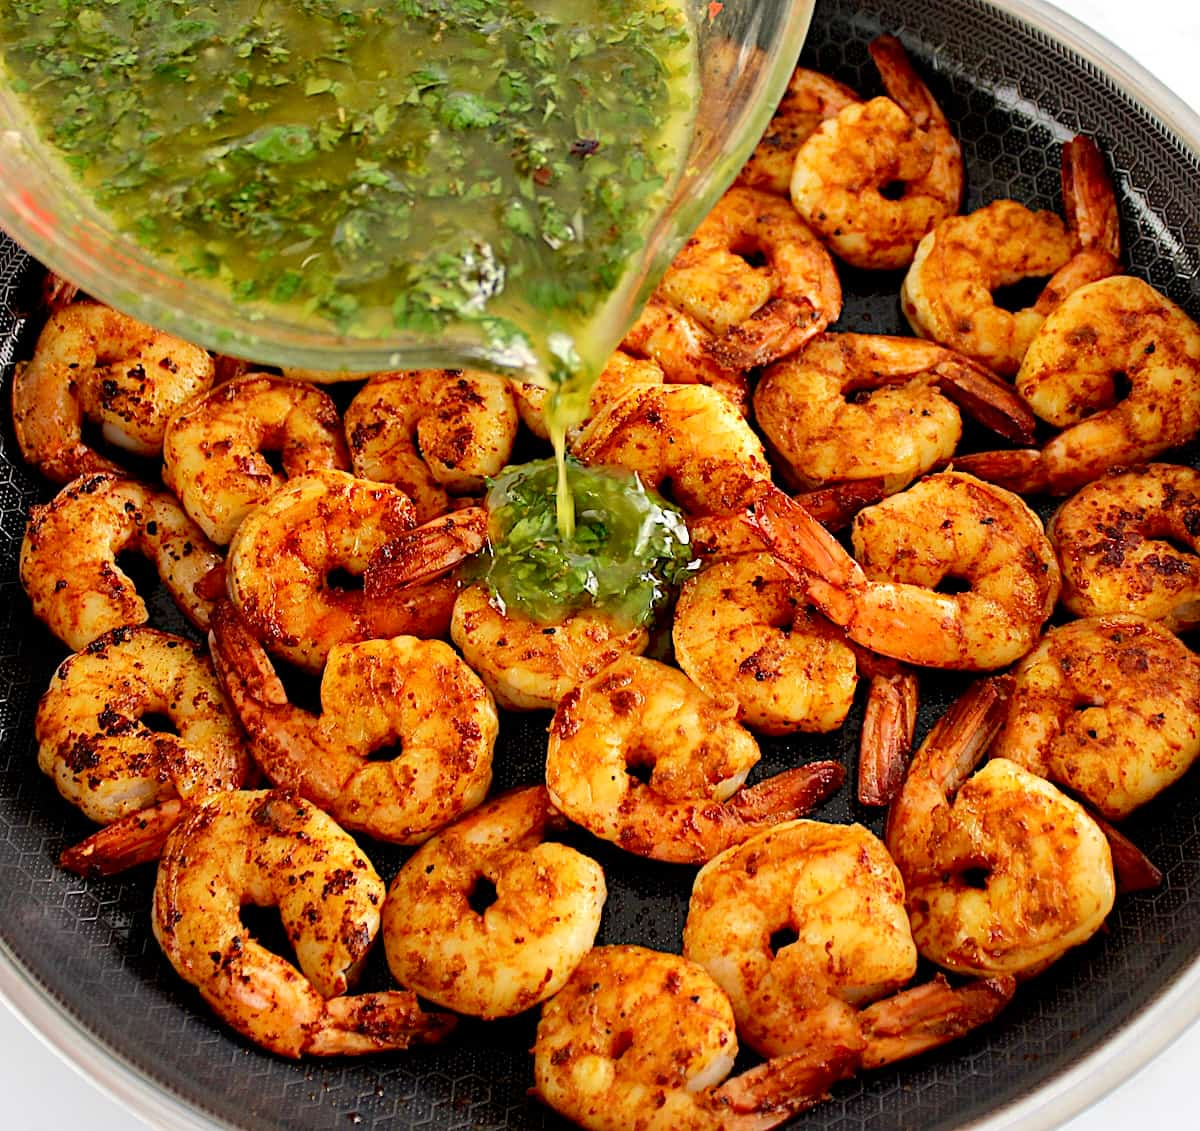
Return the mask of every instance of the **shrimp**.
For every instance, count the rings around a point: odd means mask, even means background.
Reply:
[[[1175,782],[1200,755],[1200,660],[1162,625],[1130,614],[1081,619],[1051,630],[1014,671],[1015,685],[1004,727],[991,749],[992,756],[1008,759],[1086,799],[1106,817],[1119,820]]]
[[[398,982],[436,1004],[463,1014],[491,1019],[516,1015],[556,994],[594,942],[606,896],[604,872],[596,861],[568,846],[545,840],[548,833],[567,824],[551,806],[544,786],[536,786],[503,794],[435,835],[407,860],[391,885],[383,910],[383,935],[389,967]]]
[[[492,752],[499,726],[491,694],[448,644],[406,636],[333,646],[321,682],[321,714],[315,715],[290,703],[285,689],[263,650],[231,604],[221,603],[215,612],[210,640],[216,671],[239,719],[249,736],[252,754],[273,784],[295,789],[336,818],[345,828],[396,843],[418,843],[482,801],[491,783]],[[393,755],[381,761],[381,751]]]
[[[484,585],[473,585],[463,590],[454,606],[450,635],[466,661],[488,687],[501,707],[512,710],[554,710],[567,693],[624,655],[644,652],[650,637],[645,627],[624,627],[598,609],[584,609],[570,613],[554,624],[537,623],[511,611],[500,610]]]
[[[835,482],[882,478],[885,492],[894,493],[954,455],[963,430],[957,404],[1014,442],[1030,443],[1034,433],[1035,418],[1013,389],[973,362],[939,346],[912,339],[847,333],[822,335],[768,370],[754,391],[754,413],[781,470],[793,486],[812,490]]]
[[[815,763],[788,771],[737,793],[761,755],[754,738],[735,721],[736,702],[730,698],[712,699],[680,672],[652,660],[627,655],[563,697],[551,724],[546,767],[546,783],[555,807],[590,832],[636,854],[670,862],[701,863],[766,826],[802,815],[840,785],[845,774],[837,763]],[[633,774],[638,768],[651,769],[645,785]]]
[[[518,425],[517,408],[508,379],[487,373],[450,369],[405,371],[374,376],[355,397],[346,410],[344,424],[355,475],[363,478],[397,485],[413,499],[419,523],[427,521],[449,510],[450,496],[482,492],[487,477],[496,476],[509,461]]]
[[[98,473],[83,476],[67,485],[47,504],[33,506],[20,551],[20,576],[35,613],[70,648],[77,651],[110,629],[145,623],[149,618],[148,608],[117,561],[117,555],[130,549],[149,558],[181,611],[198,628],[207,629],[213,602],[197,594],[196,585],[221,564],[220,555],[170,495],[117,475]]]
[[[784,734],[796,731],[832,731],[842,724],[852,704],[857,682],[857,661],[853,650],[844,643],[841,633],[803,605],[794,578],[768,553],[751,553],[720,559],[684,583],[676,609],[672,636],[677,664],[709,696],[732,695],[737,700],[738,718],[745,726],[765,734]]]
[[[349,464],[337,411],[330,397],[318,387],[259,374],[251,374],[225,382],[171,418],[164,442],[164,481],[176,493],[188,513],[216,544],[227,545],[245,515],[283,484],[288,477],[323,468],[348,470]],[[278,451],[284,474],[277,472],[263,453]]]
[[[1068,494],[1113,468],[1144,462],[1193,439],[1200,430],[1200,327],[1181,309],[1140,279],[1115,275],[1077,289],[1047,318],[1026,354],[1015,385],[1038,417],[1063,430],[1039,450],[974,454],[961,463],[983,476],[1023,492]]]
[[[684,956],[702,965],[729,996],[740,1038],[762,1055],[772,1057],[801,1053],[823,1061],[841,1050],[853,1054],[863,1067],[878,1067],[954,1040],[995,1016],[1012,997],[1016,980],[1004,977],[953,990],[942,980],[899,994],[894,992],[911,980],[917,968],[917,950],[910,931],[902,878],[883,844],[865,828],[800,820],[770,828],[706,864],[695,878],[683,938]]]
[[[376,550],[415,525],[414,507],[407,494],[387,484],[368,482],[337,470],[319,470],[292,478],[243,520],[230,543],[226,568],[229,595],[254,633],[275,653],[309,672],[320,672],[334,644],[403,635],[438,637],[446,632],[457,591],[456,582],[443,580],[393,593],[383,601],[357,587],[355,579],[363,573]]]
[[[544,1006],[534,1046],[535,1094],[545,1103],[589,1131],[767,1131],[825,1098],[826,1089],[848,1074],[846,1058],[838,1053],[814,1066],[808,1058],[786,1058],[767,1062],[727,1081],[739,1049],[728,997],[701,967],[678,956],[635,946],[595,947],[581,962],[564,988]]]
[[[922,956],[952,971],[965,974],[1030,977],[1049,966],[1067,950],[1086,941],[1101,927],[1116,898],[1111,853],[1104,834],[1083,808],[1040,777],[1003,758],[995,758],[971,775],[1003,721],[1010,685],[1003,676],[974,684],[935,726],[912,761],[901,792],[889,812],[885,841],[904,879],[914,938]]]
[[[455,1024],[452,1016],[422,1012],[412,992],[396,991],[346,996],[377,933],[385,886],[353,840],[333,820],[288,790],[218,793],[189,813],[169,837],[159,867],[153,902],[152,925],[156,940],[179,975],[195,988],[224,1022],[258,1045],[284,1057],[347,1055],[399,1049],[440,1040]],[[258,944],[240,920],[241,906],[277,906],[300,969]]]
[[[790,184],[791,201],[797,210],[839,257],[852,266],[873,269],[898,269],[910,264],[921,238],[960,207],[963,187],[963,167],[960,147],[935,99],[915,71],[898,39],[881,35],[868,46],[890,97],[852,103],[818,126],[796,153]]]
[[[1077,616],[1092,617],[1127,612],[1160,622],[1176,633],[1200,626],[1200,472],[1190,467],[1158,463],[1111,474],[1083,488],[1061,505],[1049,522],[1048,532],[1062,567],[1064,605]]]
[[[170,415],[212,386],[215,366],[208,352],[97,303],[79,302],[53,312],[40,334],[31,361],[15,365],[12,394],[15,432],[24,458],[52,480],[63,484],[87,472],[120,472],[120,467],[89,447],[81,436],[85,417],[100,422],[104,439],[139,456],[158,455]]]
[[[1062,189],[1068,224],[1049,211],[1035,212],[1012,200],[998,200],[966,216],[947,218],[923,238],[900,291],[903,310],[914,332],[972,358],[1006,378],[1016,374],[1026,352],[1045,320],[1074,289],[1118,272],[1120,249],[1115,194],[1097,147],[1081,135],[1064,145],[1062,157]],[[1012,313],[996,304],[993,295],[998,288],[1041,276],[1052,276],[1033,306]]]
[[[751,519],[783,562],[807,587],[808,598],[853,640],[867,649],[908,663],[939,668],[985,670],[1003,667],[1027,653],[1056,604],[1061,581],[1056,558],[1038,517],[1016,495],[966,475],[945,472],[925,478],[906,491],[858,513],[853,528],[854,559],[800,507],[779,492],[764,497],[755,507]],[[965,591],[940,592],[939,587],[964,585]]]
[[[861,102],[850,88],[826,75],[797,66],[781,101],[754,152],[742,168],[734,183],[788,198],[796,153],[823,121],[835,116],[846,107]]]

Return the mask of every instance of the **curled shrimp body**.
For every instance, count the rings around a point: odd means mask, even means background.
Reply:
[[[1079,620],[1051,630],[1014,671],[1015,685],[1004,727],[990,751],[1064,786],[1088,801],[1106,817],[1119,820],[1177,780],[1200,755],[1200,660],[1162,625],[1129,614]]]
[[[100,304],[82,301],[53,312],[40,335],[31,361],[15,366],[13,385],[13,415],[16,434],[24,458],[51,479],[62,484],[86,472],[119,471],[118,467],[82,442],[83,418],[99,421],[105,440],[141,456],[152,456],[161,451],[165,429],[171,414],[214,383],[214,363],[205,350],[156,330]]]
[[[364,1054],[439,1040],[453,1025],[452,1017],[422,1013],[414,995],[404,990],[344,997],[377,933],[385,891],[382,881],[353,840],[330,818],[288,790],[219,793],[188,814],[169,838],[160,863],[154,895],[152,925],[156,939],[179,975],[196,988],[223,1021],[255,1043],[286,1057]],[[241,922],[239,909],[244,905],[277,906],[300,969],[261,946]]]
[[[538,623],[496,606],[484,585],[473,585],[463,590],[454,605],[451,627],[452,639],[471,668],[481,677],[501,707],[513,710],[555,710],[562,697],[623,655],[642,653],[649,642],[646,628],[622,626],[599,610],[582,609],[553,624]]]
[[[751,553],[720,559],[684,583],[674,617],[673,640],[677,663],[710,696],[732,695],[737,700],[739,721],[764,734],[833,730],[842,724],[852,704],[857,682],[857,660],[840,632],[804,606],[795,578],[769,553]]]
[[[726,1081],[739,1049],[729,998],[701,967],[683,958],[635,946],[601,946],[586,955],[564,988],[544,1006],[534,1047],[535,1092],[542,1101],[588,1131],[766,1131],[820,1101],[829,1086],[847,1074],[839,1056],[816,1065],[789,1059],[765,1064]]]
[[[446,631],[458,586],[451,581],[439,581],[393,593],[383,601],[354,586],[342,587],[335,582],[339,575],[361,576],[377,549],[416,525],[414,507],[407,495],[388,484],[369,482],[334,469],[295,476],[244,519],[230,544],[226,568],[228,593],[253,631],[272,652],[309,671],[320,672],[334,644],[403,635],[438,637]]]
[[[701,863],[769,824],[800,816],[842,782],[842,768],[834,763],[818,763],[787,772],[737,793],[761,755],[754,738],[736,722],[736,703],[730,698],[711,699],[679,671],[641,657],[623,657],[563,698],[551,724],[545,778],[555,807],[590,832],[636,854],[670,862]],[[629,769],[650,766],[649,781],[643,785]]]
[[[962,196],[963,174],[961,150],[944,114],[912,66],[898,39],[883,35],[872,42],[869,49],[890,97],[850,104],[819,126],[797,151],[790,184],[791,203],[839,257],[854,267],[894,270],[910,263],[921,239],[942,220],[958,211]],[[883,190],[902,185],[899,194]]]
[[[321,711],[318,716],[292,704],[266,654],[231,605],[222,602],[215,613],[211,641],[215,667],[238,718],[249,735],[252,755],[274,784],[296,789],[347,827],[394,843],[418,843],[482,801],[491,783],[492,750],[498,731],[498,719],[490,693],[448,644],[405,636],[333,647],[321,681]],[[371,755],[398,747],[391,759],[371,761]]]
[[[252,374],[225,382],[172,418],[165,437],[163,479],[179,498],[187,512],[216,544],[227,545],[245,515],[283,484],[287,477],[322,468],[348,469],[349,465],[337,410],[329,396],[317,386]],[[279,452],[283,475],[273,468],[265,452]]]
[[[594,942],[607,890],[601,866],[573,848],[546,840],[546,833],[566,822],[553,810],[544,786],[517,790],[494,799],[437,834],[407,860],[390,887],[383,911],[383,934],[389,967],[397,981],[434,1003],[460,1013],[490,1019],[515,1015],[556,994]],[[496,896],[481,912],[472,907],[472,894],[489,883]]]
[[[33,507],[20,552],[20,577],[37,616],[71,648],[77,651],[108,630],[147,622],[150,613],[131,580],[117,563],[117,554],[130,549],[150,559],[180,609],[197,628],[207,629],[213,602],[197,595],[196,587],[222,561],[218,553],[170,495],[117,475],[98,473],[82,476],[62,489],[50,503]]]
[[[1031,442],[1035,419],[1014,391],[978,365],[942,347],[913,339],[848,333],[822,335],[768,370],[754,392],[755,418],[793,486],[812,490],[836,482],[880,478],[887,494],[901,489],[954,454],[963,431],[958,404],[1017,442]]]
[[[800,507],[778,493],[765,497],[755,508],[753,519],[774,551],[807,587],[808,597],[858,644],[883,655],[922,666],[976,670],[999,669],[1027,653],[1056,604],[1061,580],[1056,558],[1038,517],[1016,495],[966,475],[947,472],[925,478],[906,491],[859,512],[852,527],[854,559]],[[949,582],[964,592],[939,592]]]
[[[1048,315],[1077,287],[1117,272],[1120,249],[1115,195],[1099,151],[1089,139],[1077,136],[1063,148],[1062,181],[1068,224],[1047,210],[1035,212],[1012,200],[997,200],[970,214],[946,219],[922,240],[901,290],[903,310],[914,331],[976,360],[1004,377],[1012,377]],[[1013,312],[996,305],[993,295],[998,288],[1045,275],[1051,277],[1033,306]]]
[[[1097,932],[1112,907],[1116,892],[1111,853],[1104,834],[1083,808],[1048,782],[1005,758],[995,758],[971,775],[1002,723],[1008,686],[1000,679],[976,683],[935,726],[915,757],[889,816],[885,841],[904,878],[914,938],[922,955],[953,972],[1030,977]]]
[[[345,411],[345,429],[355,474],[366,479],[395,484],[413,499],[421,523],[447,511],[451,495],[482,492],[486,478],[496,475],[508,463],[518,426],[517,409],[508,379],[490,374],[452,369],[407,371],[376,376],[364,386]]]
[[[171,798],[196,799],[213,790],[240,788],[248,774],[249,756],[237,724],[226,705],[205,648],[175,635],[142,626],[109,631],[61,663],[40,702],[34,723],[40,769],[52,778],[61,794],[97,823],[107,824]],[[159,731],[142,721],[148,715],[166,716],[178,733]]]
[[[574,453],[584,464],[620,466],[636,472],[646,485],[659,490],[668,480],[674,501],[687,512],[729,514],[741,509],[770,483],[771,471],[760,441],[734,406],[717,391],[703,385],[665,385],[634,389],[607,407],[587,425],[573,446]]]
[[[1086,486],[1058,507],[1047,528],[1062,568],[1064,605],[1077,616],[1096,616],[1127,612],[1161,622],[1172,631],[1186,631],[1200,625],[1200,472],[1190,467],[1167,464],[1152,464],[1109,475]]]

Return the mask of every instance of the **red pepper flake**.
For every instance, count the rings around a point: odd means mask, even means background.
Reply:
[[[723,9],[724,5],[715,1],[708,4],[708,19],[711,23]]]
[[[548,166],[542,166],[535,170],[532,175],[532,179],[540,186],[546,186],[551,182],[553,175],[551,168]]]

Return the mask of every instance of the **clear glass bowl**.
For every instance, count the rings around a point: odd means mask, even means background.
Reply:
[[[93,296],[140,319],[216,351],[267,364],[363,372],[392,368],[467,366],[513,368],[520,358],[487,350],[466,331],[432,337],[406,332],[384,339],[352,338],[289,314],[253,310],[208,283],[176,272],[150,254],[131,237],[118,232],[68,175],[49,149],[41,144],[18,99],[0,83],[0,226],[47,266]],[[764,129],[785,88],[800,51],[811,17],[814,0],[687,0],[698,34],[701,93],[688,161],[671,200],[607,310],[606,321],[618,328],[628,325],[675,252],[730,183]]]

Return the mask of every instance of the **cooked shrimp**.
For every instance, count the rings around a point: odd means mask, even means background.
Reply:
[[[857,682],[857,662],[854,652],[844,643],[841,632],[805,606],[799,586],[785,568],[769,553],[751,553],[721,559],[689,579],[682,587],[675,614],[672,636],[677,664],[709,696],[732,695],[737,701],[738,719],[748,727],[766,734],[833,730],[842,724],[852,704]]]
[[[150,614],[134,585],[117,563],[117,555],[129,549],[149,558],[180,609],[196,627],[206,630],[213,602],[197,595],[196,586],[222,561],[218,553],[170,495],[117,475],[99,473],[83,476],[64,487],[49,504],[33,506],[20,552],[20,577],[37,616],[73,650],[79,650],[109,629],[146,623]]]
[[[281,370],[284,377],[291,380],[320,384],[333,384],[363,380],[365,378],[378,375],[348,370],[330,370],[283,366]]]
[[[555,624],[539,623],[498,607],[484,585],[473,585],[463,590],[454,606],[451,627],[452,639],[471,668],[481,677],[501,707],[513,710],[555,710],[562,697],[625,654],[641,654],[649,642],[646,628],[622,626],[598,609],[583,609],[569,614]]]
[[[966,475],[948,472],[927,477],[906,491],[858,513],[853,526],[854,559],[800,507],[779,492],[763,498],[751,517],[775,552],[807,587],[808,597],[859,645],[910,664],[981,671],[1005,666],[1027,653],[1056,604],[1061,579],[1055,556],[1038,517],[1015,495]],[[939,592],[946,585],[967,586],[964,592]]]
[[[99,421],[106,441],[141,456],[155,456],[162,450],[164,433],[171,414],[214,383],[214,364],[206,351],[94,302],[79,302],[53,312],[39,336],[32,360],[15,366],[12,392],[14,428],[24,458],[49,478],[61,484],[90,471],[120,471],[119,467],[86,445],[81,437],[84,417]]]
[[[788,198],[796,153],[822,122],[837,115],[841,110],[861,101],[850,88],[826,75],[798,66],[792,76],[783,97],[757,147],[740,172],[735,183]]]
[[[1062,182],[1068,225],[1050,211],[1035,212],[1012,200],[998,200],[966,216],[947,218],[923,239],[901,289],[902,307],[915,333],[975,359],[1006,378],[1013,376],[1044,321],[1074,289],[1118,272],[1120,250],[1115,195],[1099,151],[1089,139],[1078,136],[1062,148]],[[998,288],[1041,276],[1052,276],[1033,306],[1013,312],[996,305],[993,295]]]
[[[213,790],[239,788],[246,779],[250,761],[238,726],[226,706],[205,648],[175,635],[141,626],[108,631],[60,664],[38,707],[34,725],[40,769],[53,779],[60,793],[92,820],[105,825],[174,797],[193,801]],[[151,715],[165,716],[177,733],[160,730],[142,720]]]
[[[1115,890],[1110,849],[1103,833],[1082,808],[1040,777],[1003,758],[994,758],[972,776],[972,772],[1003,721],[1008,682],[999,677],[973,684],[931,731],[910,766],[902,791],[890,811],[885,841],[904,879],[914,938],[923,957],[962,974],[1032,976],[1049,966],[1067,950],[1086,941],[1099,929],[1114,902]]]
[[[687,512],[729,514],[742,509],[770,483],[771,471],[761,444],[745,420],[722,395],[704,385],[667,385],[634,389],[604,409],[586,427],[573,445],[574,454],[585,464],[620,466],[636,472],[646,485],[670,495]]]
[[[223,1021],[256,1044],[285,1057],[365,1054],[440,1040],[454,1024],[452,1016],[422,1012],[413,993],[398,991],[346,996],[377,933],[385,890],[382,881],[351,837],[330,818],[288,790],[219,793],[188,814],[167,840],[154,893],[152,924],[155,937],[178,974],[196,988]],[[260,945],[240,921],[241,906],[277,906],[300,969]]]
[[[545,777],[553,803],[569,818],[600,837],[638,855],[678,863],[701,863],[766,826],[802,815],[840,785],[844,775],[840,765],[828,762],[799,767],[738,792],[761,755],[756,742],[736,721],[736,703],[730,698],[712,699],[682,673],[656,661],[630,656],[621,658],[562,699],[551,725]],[[632,773],[639,768],[651,769],[645,785]]]
[[[1063,570],[1063,604],[1077,616],[1099,616],[1126,612],[1162,622],[1175,633],[1200,626],[1200,471],[1180,465],[1151,464],[1109,475],[1086,486],[1060,506],[1047,529]]]
[[[836,482],[881,478],[887,494],[899,490],[953,455],[963,432],[957,404],[1013,441],[1030,443],[1034,429],[1034,416],[1012,388],[969,360],[939,346],[913,339],[845,333],[820,335],[795,354],[769,368],[754,393],[754,413],[781,470],[792,485],[810,490]]]
[[[509,461],[518,425],[517,407],[507,378],[479,372],[449,369],[406,371],[377,376],[365,385],[345,411],[345,429],[355,473],[366,479],[396,484],[412,498],[422,523],[449,509],[449,496],[482,492],[487,477],[496,476]]]
[[[294,788],[335,817],[344,827],[397,843],[417,843],[481,802],[490,786],[492,750],[499,729],[491,694],[448,644],[405,636],[333,647],[321,681],[321,712],[318,716],[293,705],[267,657],[231,604],[221,603],[215,612],[211,642],[216,670],[250,741],[254,757],[273,784]],[[390,759],[370,760],[382,751],[394,754]]]
[[[797,210],[841,259],[857,268],[896,269],[911,263],[919,241],[941,221],[959,210],[963,186],[961,149],[935,99],[914,70],[900,42],[891,36],[880,36],[868,47],[890,97],[852,103],[818,126],[797,152],[790,182],[791,200]]]
[[[726,995],[701,967],[678,956],[635,946],[595,947],[581,962],[564,988],[544,1006],[534,1047],[535,1094],[545,1103],[589,1131],[767,1131],[822,1100],[828,1087],[848,1074],[845,1056],[838,1054],[816,1065],[801,1057],[771,1061],[727,1081],[738,1051],[733,1015]]]
[[[1200,754],[1200,660],[1161,624],[1132,615],[1113,615],[1076,621],[1051,630],[1014,671],[1015,686],[1004,727],[992,748],[992,756],[1006,758],[1086,799],[1108,818],[1121,819],[1179,778]]]
[[[229,542],[244,516],[283,484],[286,477],[324,468],[346,469],[350,468],[337,411],[330,397],[316,386],[252,374],[223,383],[171,419],[164,442],[164,480],[178,496],[185,509],[214,542],[223,545]],[[284,474],[275,471],[265,453],[278,451]]]
[[[439,1006],[490,1020],[520,1013],[557,993],[594,942],[607,892],[601,865],[571,847],[545,840],[548,832],[567,823],[551,807],[545,788],[537,785],[500,796],[438,833],[407,860],[390,887],[383,911],[383,933],[389,967],[398,982]],[[477,902],[493,897],[480,911]]]
[[[917,970],[917,951],[910,931],[901,876],[881,841],[859,825],[833,825],[801,820],[776,826],[723,853],[700,869],[693,888],[683,938],[684,956],[704,967],[730,998],[740,1038],[765,1057],[802,1053],[818,1061],[849,1052],[865,1067],[878,1067],[948,1042],[993,1018],[1011,997],[1016,983],[1009,977],[954,990],[939,980],[870,1006],[907,983]]]
[[[401,635],[440,637],[447,630],[458,586],[451,580],[391,593],[383,601],[357,587],[352,580],[363,573],[376,550],[415,525],[414,506],[407,495],[388,484],[369,482],[332,469],[295,476],[244,519],[230,544],[226,569],[229,594],[252,630],[272,652],[309,671],[320,672],[333,645]]]
[[[1068,494],[1113,468],[1139,463],[1192,440],[1200,430],[1200,328],[1185,312],[1141,280],[1126,276],[1113,276],[1077,289],[1049,317],[1030,346],[1016,380],[1017,389],[1039,417],[1063,430],[1038,451],[981,453],[964,460],[981,475],[1017,490]]]

